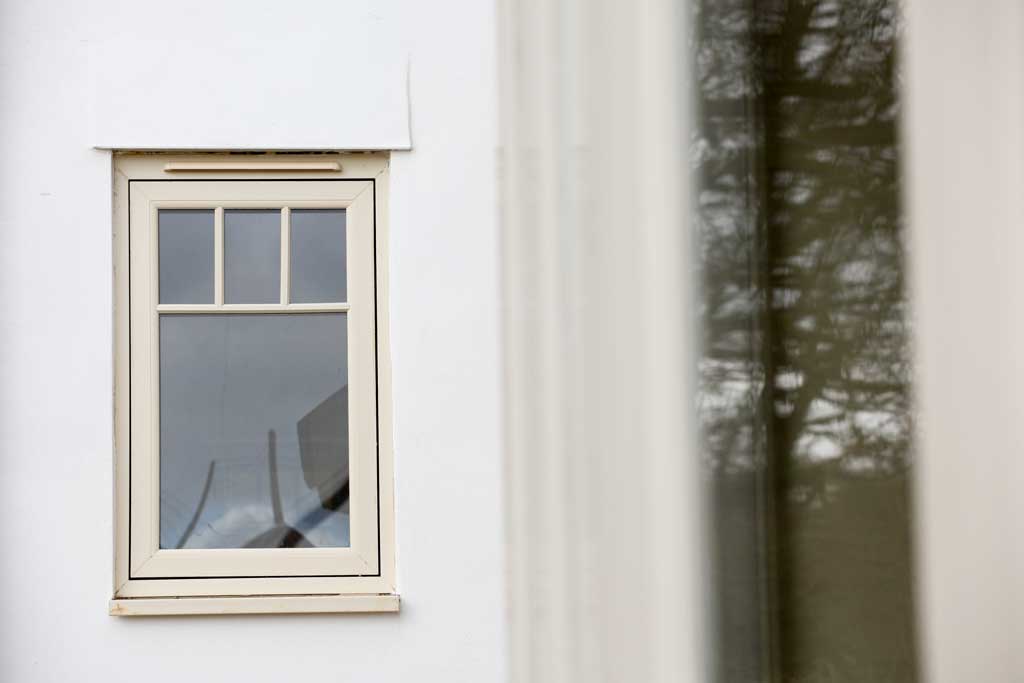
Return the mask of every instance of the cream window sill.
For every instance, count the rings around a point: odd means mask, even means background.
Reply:
[[[109,614],[113,616],[207,615],[228,614],[372,613],[399,612],[401,598],[396,594],[380,595],[337,595],[217,597],[147,598],[124,598],[110,600]]]

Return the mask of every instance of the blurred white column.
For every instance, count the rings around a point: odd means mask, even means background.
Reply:
[[[627,681],[649,683],[705,680],[704,609],[699,585],[703,559],[692,399],[694,343],[687,165],[688,134],[686,4],[672,0],[500,0],[504,306],[507,403],[506,411],[513,680],[522,683]]]
[[[1024,225],[1024,6],[1017,0],[995,0],[983,3],[913,0],[908,5],[905,63],[907,161],[905,168],[909,198],[920,439],[917,448],[918,570],[923,621],[924,680],[934,683],[973,681],[1020,681],[1024,675],[1024,649],[1021,639],[1024,525]]]

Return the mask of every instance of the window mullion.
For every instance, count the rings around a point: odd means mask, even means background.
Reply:
[[[290,297],[290,207],[282,207],[281,214],[280,279],[280,304],[288,304]]]
[[[224,302],[224,211],[223,207],[216,207],[214,213],[215,230],[214,249],[214,302],[216,306],[223,306]]]

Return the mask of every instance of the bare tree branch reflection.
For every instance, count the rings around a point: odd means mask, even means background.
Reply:
[[[899,174],[897,41],[900,9],[893,0],[702,0],[693,4],[700,127],[690,151],[699,176],[698,233],[703,291],[700,407],[714,508],[720,681],[754,681],[777,675],[785,681],[915,681],[906,474],[911,463],[908,323]]]

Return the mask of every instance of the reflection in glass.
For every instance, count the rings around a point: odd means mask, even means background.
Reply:
[[[276,303],[280,301],[281,210],[228,210],[224,211],[224,294],[226,303]]]
[[[725,1],[695,0],[698,128],[690,151],[697,167],[702,339],[699,395],[711,521],[716,681],[766,681],[917,681],[908,489],[912,462],[907,311],[899,165],[897,47],[900,17],[895,0]]]
[[[162,548],[205,548],[344,547],[349,545],[347,363],[346,318],[344,313],[321,314],[223,315],[163,315],[160,319],[160,543]]]
[[[293,209],[291,213],[290,249],[291,261],[291,301],[301,303],[342,302],[346,301],[346,212],[342,209]]]
[[[213,304],[214,292],[214,210],[173,210],[161,209],[158,213],[159,293],[159,302],[163,304]]]

